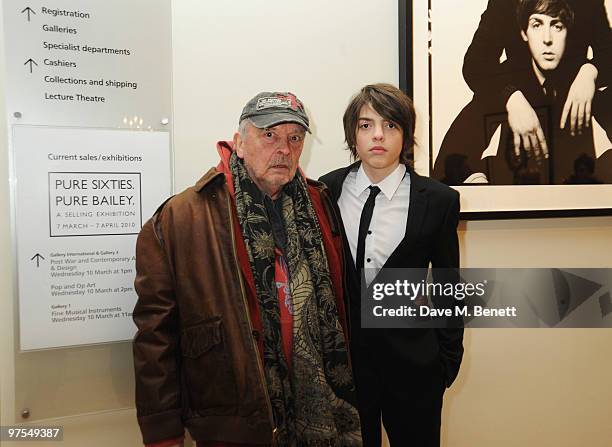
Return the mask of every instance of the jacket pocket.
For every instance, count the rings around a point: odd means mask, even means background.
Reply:
[[[231,357],[225,342],[222,321],[220,317],[219,316],[183,330],[181,337],[182,367],[182,373],[184,384],[183,388],[188,407],[195,412],[202,415],[209,414],[228,414],[236,411],[237,399],[237,386],[231,362]]]

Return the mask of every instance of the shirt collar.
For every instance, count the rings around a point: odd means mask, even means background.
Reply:
[[[391,200],[399,187],[406,173],[406,166],[400,163],[395,170],[386,177],[380,182],[376,184],[373,184],[363,169],[363,162],[357,172],[355,185],[357,194],[360,195],[371,185],[375,185],[379,187],[387,199]]]

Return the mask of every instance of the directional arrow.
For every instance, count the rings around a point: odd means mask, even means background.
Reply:
[[[44,260],[45,258],[41,255],[38,253],[31,258],[31,260],[32,260],[36,259],[37,267],[37,268],[39,267],[39,263],[41,259]]]
[[[31,74],[32,72],[33,65],[39,66],[38,65],[34,60],[30,58],[23,64],[25,65],[29,64],[30,72]]]
[[[26,12],[27,14],[28,22],[30,22],[30,14],[32,14],[36,15],[36,13],[30,7],[26,7],[25,9],[20,12],[22,13]]]

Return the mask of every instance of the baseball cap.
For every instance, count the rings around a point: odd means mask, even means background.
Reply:
[[[304,109],[303,103],[292,93],[288,92],[261,92],[249,101],[244,107],[240,116],[239,123],[246,119],[250,119],[254,126],[261,129],[268,128],[285,123],[295,123],[301,125],[310,133],[308,117]]]

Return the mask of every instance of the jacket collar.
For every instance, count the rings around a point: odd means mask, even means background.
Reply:
[[[208,171],[196,182],[195,187],[196,192],[200,192],[207,185],[219,176],[224,175],[226,179],[226,183],[232,197],[235,194],[231,171],[229,164],[233,150],[233,142],[229,141],[218,141],[216,148],[220,158],[220,163],[214,168],[212,168]],[[321,190],[322,185],[317,182],[312,182],[306,177],[301,167],[297,167],[302,176],[306,179],[310,186],[314,186]]]
[[[358,169],[362,162],[359,160],[350,165],[339,169],[333,177],[327,179],[327,185],[331,191],[334,199],[337,202],[342,191],[342,186],[348,174],[354,169]],[[420,192],[424,191],[426,188],[426,183],[423,177],[418,174],[407,164],[405,164],[407,172],[410,176],[411,186],[411,191]]]
[[[196,182],[195,187],[196,192],[200,192],[210,183],[217,178],[223,175],[225,176],[228,187],[232,196],[234,195],[234,189],[229,162],[233,149],[233,143],[229,141],[219,141],[216,147],[220,157],[220,163],[215,167],[210,169]]]

